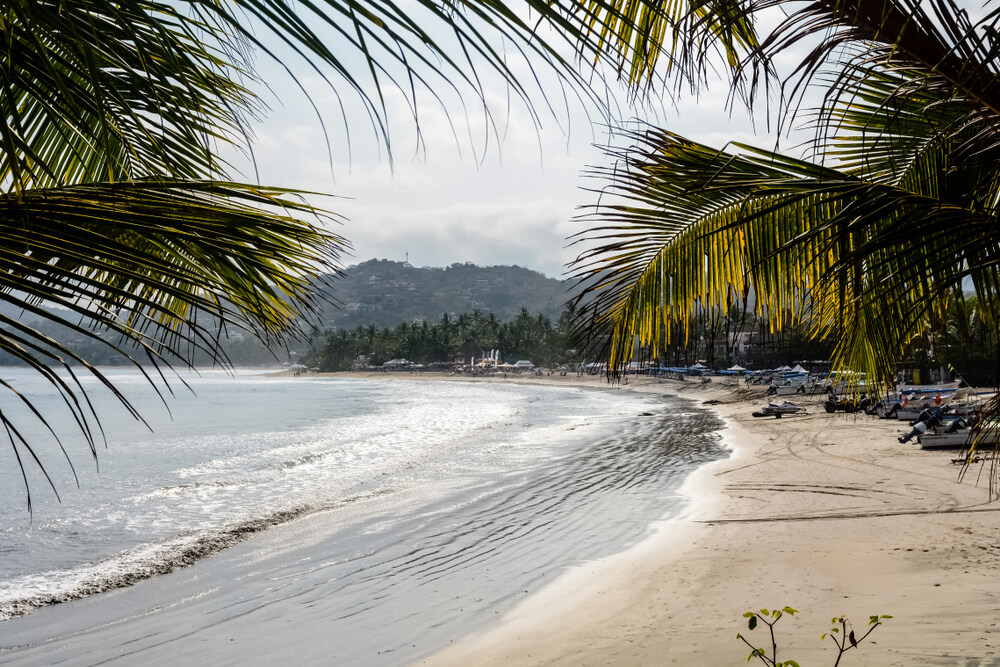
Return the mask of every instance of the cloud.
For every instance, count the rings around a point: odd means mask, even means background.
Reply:
[[[320,78],[301,79],[326,126],[325,133],[312,107],[300,91],[270,83],[282,103],[258,129],[253,149],[260,179],[263,183],[339,195],[346,198],[318,202],[347,218],[335,231],[352,241],[355,262],[373,258],[405,259],[422,266],[445,266],[457,262],[522,265],[559,278],[579,248],[567,248],[567,238],[581,229],[571,221],[578,207],[594,202],[594,194],[581,190],[583,169],[606,160],[592,144],[600,135],[580,105],[572,101],[560,108],[562,93],[555,87],[550,95],[556,115],[539,108],[535,117],[501,85],[488,86],[483,99],[489,114],[467,97],[464,108],[453,95],[440,101],[425,93],[418,96],[416,128],[411,102],[402,92],[389,88],[383,91],[394,160],[391,164],[360,102],[353,96],[338,97]],[[657,122],[669,129],[719,148],[732,138],[753,142],[753,129],[740,114],[730,115],[725,106],[728,91],[723,86],[693,98],[680,100],[677,107],[660,112]],[[240,164],[246,178],[253,178],[254,170],[246,160]],[[343,129],[342,113],[349,117],[349,134]]]

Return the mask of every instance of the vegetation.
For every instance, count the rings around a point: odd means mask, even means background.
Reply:
[[[493,313],[485,315],[479,311],[452,317],[445,313],[435,325],[402,323],[394,328],[359,327],[354,330],[340,330],[314,338],[312,350],[303,363],[324,371],[351,371],[361,358],[366,365],[379,366],[392,359],[402,358],[419,363],[451,362],[467,341],[474,341],[486,352],[498,350],[502,361],[530,360],[537,366],[550,366],[575,360],[571,333],[572,311],[566,311],[556,324],[543,314],[533,315],[523,308],[519,315],[509,322],[500,322]]]
[[[470,108],[487,108],[483,77],[499,78],[535,114],[534,100],[548,108],[546,90],[561,103],[575,94],[597,105],[602,96],[592,91],[592,68],[606,61],[613,72],[634,82],[646,78],[661,56],[679,64],[678,76],[696,76],[702,48],[743,49],[747,34],[738,16],[724,31],[702,8],[694,21],[678,22],[653,2],[524,0],[516,6],[493,1],[396,3],[391,0],[354,0],[290,5],[282,0],[183,0],[169,4],[152,0],[11,0],[0,10],[0,31],[5,47],[0,66],[0,101],[6,121],[0,128],[0,181],[4,198],[0,268],[0,302],[56,324],[136,364],[167,365],[170,357],[190,361],[198,351],[224,363],[219,329],[233,324],[272,344],[301,329],[301,316],[315,309],[314,284],[321,273],[336,272],[345,241],[327,228],[333,214],[305,202],[304,193],[238,180],[220,154],[228,149],[252,154],[253,125],[267,110],[257,91],[267,87],[255,70],[257,57],[272,59],[291,76],[307,71],[323,78],[338,97],[358,96],[382,145],[392,152],[384,88],[395,87],[407,97],[416,123],[417,95],[441,102],[470,97]],[[91,361],[17,317],[1,315],[0,349],[36,369],[61,392],[96,457],[94,416],[71,367],[80,365],[115,390]],[[21,464],[40,457],[2,412],[0,419]],[[663,53],[656,47],[666,31],[679,38],[674,51]],[[0,379],[13,398],[32,404]],[[543,83],[537,67],[552,73]]]
[[[436,322],[444,312],[456,317],[458,313],[476,310],[493,313],[501,320],[509,320],[518,316],[522,308],[554,319],[559,317],[567,298],[565,285],[561,281],[546,277],[536,271],[516,266],[494,266],[482,267],[467,263],[440,268],[414,267],[406,263],[386,260],[370,260],[344,269],[343,275],[335,284],[332,294],[338,305],[325,308],[321,316],[322,327],[351,329],[361,326],[393,327],[403,322],[418,320]]]
[[[768,627],[770,642],[770,653],[764,648],[756,647],[740,633],[737,637],[752,649],[748,656],[747,663],[756,658],[768,667],[799,667],[799,663],[794,660],[777,661],[778,647],[774,627],[784,615],[793,616],[799,611],[786,606],[782,609],[749,611],[743,614],[749,630],[754,631],[760,623]],[[893,617],[888,615],[870,616],[867,631],[858,639],[847,616],[836,617],[831,620],[832,627],[829,633],[821,634],[821,640],[830,637],[837,647],[838,653],[834,662],[834,667],[838,666],[843,656],[848,650],[855,649],[886,620]]]
[[[765,103],[778,58],[798,60],[792,74],[780,81],[782,95],[775,121],[784,128],[806,115],[812,132],[805,159],[737,142],[724,148],[703,146],[658,127],[629,131],[630,146],[608,150],[609,165],[592,169],[602,198],[584,217],[592,229],[583,236],[602,243],[579,258],[575,275],[582,285],[583,324],[593,344],[600,345],[618,370],[640,349],[651,355],[664,348],[676,321],[685,326],[699,317],[712,319],[745,301],[776,330],[803,323],[813,339],[829,340],[838,366],[867,372],[870,378],[889,381],[917,336],[927,335],[966,288],[977,296],[976,318],[990,331],[998,330],[998,250],[996,130],[1000,123],[1000,65],[993,43],[1000,12],[990,8],[976,24],[953,2],[925,3],[914,0],[837,0],[822,3],[741,5],[742,17],[754,26],[775,18],[775,28],[759,38],[760,46],[731,69],[749,107]],[[776,5],[785,13],[766,15]],[[803,100],[818,100],[808,110]]]
[[[829,2],[795,3],[778,1],[739,6],[746,24],[775,26],[757,39],[760,46],[729,69],[747,107],[777,114],[770,120],[787,129],[805,116],[811,135],[802,157],[738,142],[719,148],[698,144],[659,127],[645,126],[627,132],[629,146],[609,149],[609,164],[591,169],[601,199],[583,217],[591,226],[584,239],[598,244],[578,258],[574,274],[581,288],[581,332],[607,356],[614,375],[637,355],[657,355],[669,342],[675,321],[687,328],[696,317],[711,319],[752,298],[754,311],[774,328],[803,324],[812,338],[829,341],[835,367],[865,372],[869,382],[891,384],[902,361],[930,366],[935,335],[966,291],[975,296],[974,320],[963,321],[955,334],[977,323],[995,339],[1000,327],[1000,145],[994,140],[1000,125],[1000,52],[996,48],[1000,10],[991,2],[975,20],[952,0],[833,0]],[[776,79],[777,62],[783,59],[797,63],[786,78]],[[780,103],[771,107],[770,85],[779,82]],[[1000,466],[991,468],[991,493],[1000,481]],[[981,356],[966,344],[968,360]],[[1000,399],[990,412],[1000,415]]]

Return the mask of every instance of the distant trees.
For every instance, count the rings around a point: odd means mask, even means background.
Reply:
[[[370,365],[380,365],[394,357],[422,363],[451,361],[467,340],[475,340],[485,350],[499,350],[501,359],[509,362],[527,358],[537,365],[547,366],[572,360],[571,316],[565,313],[556,324],[545,315],[532,313],[523,308],[518,316],[509,322],[500,322],[493,313],[485,314],[478,310],[452,317],[446,313],[436,325],[425,322],[402,323],[393,328],[359,327],[355,329],[326,332],[313,338],[311,351],[304,362],[323,371],[348,371],[362,355]]]

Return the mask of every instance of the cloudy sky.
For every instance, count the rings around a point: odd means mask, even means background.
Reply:
[[[583,228],[572,220],[581,205],[592,203],[596,196],[581,189],[596,184],[580,176],[585,167],[606,161],[594,144],[608,141],[599,114],[574,100],[565,105],[555,82],[543,82],[548,99],[560,110],[549,112],[541,95],[535,94],[536,122],[521,101],[511,98],[502,82],[486,83],[489,118],[480,107],[463,107],[454,96],[439,103],[428,93],[418,93],[419,137],[405,95],[389,87],[384,89],[393,145],[392,161],[378,141],[366,114],[354,93],[339,95],[320,79],[303,74],[300,79],[308,98],[274,64],[264,62],[260,68],[272,91],[265,99],[272,108],[266,120],[257,128],[253,151],[260,182],[332,194],[339,198],[319,203],[345,216],[338,230],[354,247],[346,265],[375,258],[409,261],[416,266],[446,266],[460,261],[483,265],[518,264],[560,278],[580,248],[568,246],[567,238]],[[741,109],[730,115],[725,106],[728,88],[720,81],[698,97],[660,103],[655,113],[663,126],[692,139],[720,147],[730,140],[760,142]],[[621,116],[628,118],[654,113],[648,110],[624,109]],[[250,163],[237,160],[245,178],[255,179]]]

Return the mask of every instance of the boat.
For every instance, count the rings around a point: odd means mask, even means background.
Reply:
[[[755,417],[771,417],[780,418],[785,415],[804,414],[806,409],[792,402],[785,401],[781,403],[770,402],[759,411],[751,413]]]
[[[957,380],[950,382],[928,385],[900,384],[896,386],[897,392],[901,394],[916,393],[936,393],[953,392],[960,388],[961,381]]]
[[[785,396],[798,394],[801,395],[807,393],[807,386],[803,383],[801,384],[771,385],[767,393],[769,395]]]
[[[992,446],[1000,442],[1000,431],[993,429],[983,432],[979,432],[964,428],[952,432],[942,431],[930,432],[917,436],[921,449],[956,448],[965,448],[970,444],[972,439],[978,436],[977,447],[985,445]]]
[[[901,404],[897,409],[895,413],[898,420],[903,421],[912,421],[918,418],[923,411],[937,407],[933,401],[926,401],[919,403],[911,401],[905,407]]]

